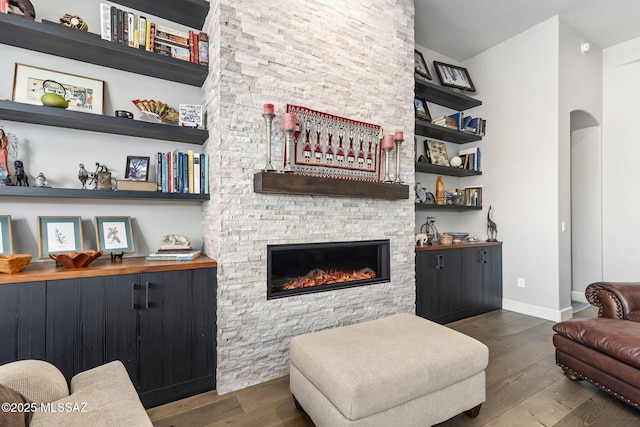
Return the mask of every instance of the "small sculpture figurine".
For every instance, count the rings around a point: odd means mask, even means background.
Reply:
[[[123,261],[124,251],[120,252],[122,253],[116,253],[110,252],[111,262],[116,262],[114,261],[118,260],[121,262]]]
[[[12,6],[16,6],[24,15],[24,17],[33,20],[35,20],[36,15],[35,10],[32,4],[29,0],[9,0],[9,2]]]
[[[74,15],[66,14],[59,20],[62,25],[80,30],[84,31],[88,31],[88,26],[84,20],[80,17]]]
[[[169,249],[190,249],[190,239],[186,236],[174,234],[170,234],[168,235],[164,235],[162,241],[160,248],[164,250]]]
[[[40,172],[38,176],[35,179],[35,185],[38,187],[47,187],[48,182],[46,178],[42,172]]]
[[[85,168],[83,163],[80,163],[79,166],[80,168],[78,174],[78,179],[81,181],[82,185],[82,189],[86,189],[86,183],[88,179],[89,175]]]
[[[490,217],[492,207],[490,204],[487,216],[487,231],[488,237],[487,242],[497,242],[497,225]]]
[[[19,186],[29,186],[28,177],[25,173],[24,168],[23,162],[20,160],[15,160],[14,163],[15,172],[16,180],[16,185]]]

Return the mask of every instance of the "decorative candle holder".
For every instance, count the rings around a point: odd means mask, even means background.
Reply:
[[[403,141],[403,139],[395,139],[394,142],[395,142],[396,150],[396,172],[395,176],[394,183],[403,184],[403,182],[400,178],[400,147]]]
[[[295,130],[293,129],[284,129],[283,131],[285,135],[285,144],[284,149],[285,161],[285,165],[282,172],[288,173],[292,173],[293,171],[290,164],[290,160],[291,155],[287,150],[293,146],[293,142]]]
[[[272,128],[272,124],[275,114],[273,113],[263,113],[262,115],[265,121],[266,127],[267,151],[267,162],[263,170],[267,172],[272,172],[276,170],[273,166],[271,162],[271,144]]]
[[[385,163],[385,174],[382,182],[389,183],[393,182],[389,175],[389,159],[391,148],[392,147],[384,147]]]

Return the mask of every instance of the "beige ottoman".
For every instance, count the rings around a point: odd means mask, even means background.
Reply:
[[[441,422],[465,411],[471,416],[477,416],[481,405],[485,400],[485,369],[488,363],[488,348],[477,340],[443,326],[411,314],[400,314],[367,322],[298,336],[292,339],[290,350],[290,387],[298,408],[305,411],[318,427],[361,426],[427,426]]]

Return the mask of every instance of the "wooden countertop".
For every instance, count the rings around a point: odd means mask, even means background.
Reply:
[[[85,268],[69,269],[62,267],[56,267],[55,261],[31,262],[22,272],[10,274],[0,273],[0,285],[6,284],[65,279],[144,273],[217,267],[217,262],[205,256],[201,256],[192,261],[148,261],[143,257],[132,257],[128,259],[125,254],[123,261],[111,262],[110,257],[105,255]]]
[[[416,252],[423,251],[444,250],[449,249],[465,248],[472,247],[495,246],[501,246],[503,242],[494,242],[478,241],[476,242],[469,242],[455,243],[448,245],[442,245],[440,244],[436,245],[416,246],[415,249]]]

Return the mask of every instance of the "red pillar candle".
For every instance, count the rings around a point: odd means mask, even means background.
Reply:
[[[382,139],[381,148],[385,149],[386,148],[394,148],[394,135],[388,134],[390,135],[384,135]]]
[[[295,113],[285,113],[283,116],[282,124],[283,130],[295,130],[296,128],[296,117]]]
[[[395,140],[403,140],[403,132],[401,131],[396,131],[394,137]]]
[[[263,114],[273,114],[274,112],[274,105],[272,104],[264,104],[263,109]]]

